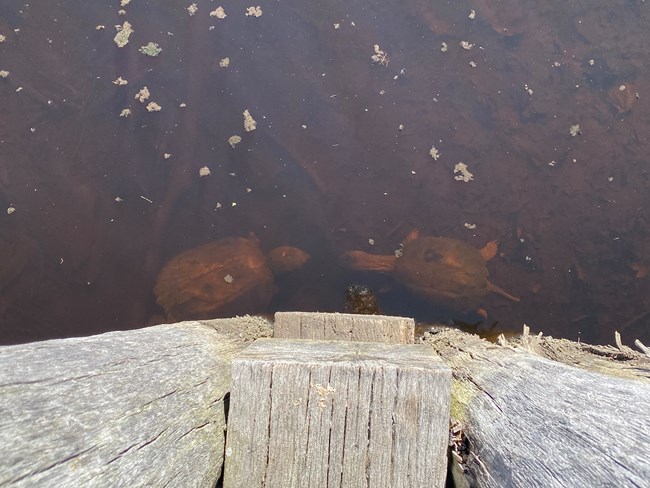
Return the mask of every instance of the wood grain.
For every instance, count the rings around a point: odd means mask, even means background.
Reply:
[[[225,421],[223,400],[230,387],[230,363],[232,356],[246,347],[249,339],[271,329],[263,319],[241,318],[156,326],[138,330],[115,332],[89,337],[47,341],[0,348],[0,485],[14,487],[53,486],[61,487],[74,486],[112,487],[117,486],[214,486],[220,474],[223,458]],[[238,329],[239,335],[219,332],[220,327],[227,331]]]
[[[427,347],[356,342],[270,339],[260,339],[233,361],[233,375],[224,478],[226,488],[286,487],[429,487],[444,486],[447,467],[450,371]]]
[[[277,312],[275,316],[274,333],[275,338],[298,339],[339,340],[404,344],[413,344],[415,324],[411,318],[389,316],[331,313]]]
[[[538,356],[525,349],[514,347],[501,347],[460,331],[443,328],[437,332],[426,335],[424,339],[453,370],[451,415],[460,424],[466,437],[462,443],[469,448],[456,453],[455,479],[457,486],[495,487],[500,486],[532,486],[555,487],[582,486],[648,486],[650,478],[650,382],[642,377],[631,379],[589,371]],[[573,351],[569,361],[576,361]],[[555,349],[556,355],[563,349]]]

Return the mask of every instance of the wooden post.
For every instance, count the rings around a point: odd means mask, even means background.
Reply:
[[[0,348],[0,487],[61,486],[113,487],[118,486],[214,486],[220,475],[223,460],[225,419],[223,399],[229,390],[231,374],[230,363],[232,356],[245,348],[252,339],[271,332],[268,322],[258,318],[243,318],[163,325],[137,330],[114,332],[89,337],[47,341]]]
[[[444,487],[447,467],[450,371],[425,345],[390,345],[361,342],[260,339],[233,360],[233,377],[228,425],[224,482],[226,488],[296,487],[323,488],[352,487]]]
[[[541,336],[527,337],[516,348],[502,338],[503,347],[453,329],[442,328],[424,336],[425,340],[453,371],[451,417],[459,423],[454,427],[454,480],[459,487],[540,486],[548,487],[597,486],[648,486],[650,477],[650,362],[623,351],[597,349],[598,356],[589,357],[594,346],[563,341],[544,341]],[[545,351],[549,357],[578,364],[580,368],[531,354],[530,350]],[[616,355],[624,356],[619,368],[614,368]],[[587,365],[608,375],[581,369]]]
[[[375,315],[328,313],[277,312],[275,316],[274,337],[290,339],[342,340],[353,341],[410,344],[414,343],[414,333],[415,325],[412,318]]]

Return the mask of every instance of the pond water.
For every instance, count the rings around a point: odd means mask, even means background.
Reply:
[[[479,313],[448,309],[416,295],[391,273],[350,270],[341,256],[351,250],[392,256],[411,231],[456,239],[477,248],[498,240],[498,254],[488,262],[489,280],[520,299],[517,303],[490,292],[479,303],[487,317],[475,330],[485,333],[520,331],[523,324],[550,335],[611,344],[614,330],[622,331],[624,342],[650,341],[650,228],[648,204],[650,109],[648,6],[644,1],[474,0],[446,2],[411,0],[303,2],[298,0],[264,1],[249,13],[241,2],[197,0],[193,16],[183,2],[146,0],[87,2],[68,0],[39,3],[5,0],[0,5],[0,110],[0,342],[5,344],[139,327],[167,320],[153,292],[158,272],[175,254],[221,238],[255,234],[264,253],[279,245],[299,246],[312,257],[302,269],[276,276],[272,301],[237,313],[271,313],[276,310],[343,311],[346,286],[360,283],[373,289],[383,313],[408,315],[425,322],[454,320],[471,324],[483,319]],[[133,31],[122,48],[113,39],[127,21]],[[155,57],[138,51],[151,41],[163,50]],[[257,123],[254,131],[243,130],[246,109]],[[457,163],[464,163],[473,179],[464,182]],[[142,102],[135,98],[146,86],[150,96]],[[242,140],[232,148],[228,139],[235,134]]]

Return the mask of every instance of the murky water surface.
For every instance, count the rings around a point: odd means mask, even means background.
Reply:
[[[133,0],[121,8],[119,0],[96,2],[68,0],[29,3],[5,0],[0,5],[0,70],[6,71],[0,79],[0,342],[11,343],[138,327],[167,320],[153,293],[158,273],[172,256],[211,241],[254,233],[264,254],[280,244],[299,247],[312,256],[304,268],[275,276],[269,304],[248,300],[236,313],[290,310],[343,311],[346,286],[355,283],[372,287],[383,313],[411,315],[422,321],[458,319],[471,324],[482,318],[478,311],[453,309],[420,297],[392,272],[352,271],[342,257],[349,250],[391,256],[414,228],[423,236],[445,236],[481,249],[489,241],[498,240],[497,255],[487,263],[490,281],[522,300],[517,303],[490,292],[478,303],[488,316],[478,330],[519,331],[525,322],[535,331],[585,341],[612,342],[613,330],[621,331],[625,342],[650,341],[650,228],[648,204],[650,109],[649,5],[641,1],[474,0],[446,2],[407,0],[306,2],[295,0],[261,2],[262,16],[248,15],[242,2],[197,0],[194,16],[182,2]],[[113,38],[126,20],[134,30],[123,48]],[[163,49],[155,58],[138,51],[151,41]],[[454,170],[462,161],[473,179],[464,182]],[[244,131],[244,110],[258,123],[254,131]],[[151,95],[141,103],[135,97],[145,85]],[[233,149],[227,140],[234,134],[242,139]],[[209,14],[222,5],[226,18]],[[151,101],[161,110],[146,110]]]

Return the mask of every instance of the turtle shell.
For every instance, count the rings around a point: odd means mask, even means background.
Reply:
[[[478,250],[458,240],[438,237],[420,237],[405,244],[402,255],[396,259],[394,270],[396,277],[415,293],[425,298],[456,309],[470,310],[479,306],[487,291],[488,270],[484,259]]]
[[[208,318],[258,312],[266,308],[270,302],[274,289],[273,276],[256,238],[252,236],[247,238],[231,237],[212,242],[184,252],[172,258],[159,273],[154,290],[159,305],[164,309],[168,320],[204,319]]]

